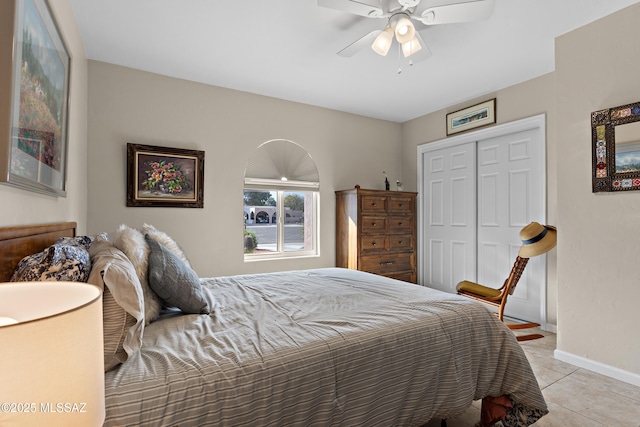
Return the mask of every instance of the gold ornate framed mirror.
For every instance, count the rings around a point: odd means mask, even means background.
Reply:
[[[591,114],[592,134],[592,143],[593,151],[592,155],[593,167],[592,179],[593,185],[592,192],[602,192],[640,190],[640,101],[632,104],[596,111]]]

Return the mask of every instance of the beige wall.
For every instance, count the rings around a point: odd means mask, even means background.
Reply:
[[[639,101],[640,83],[637,76],[640,63],[638,58],[639,44],[634,35],[640,16],[640,5],[634,5],[617,13],[559,37],[556,41],[556,68],[555,72],[468,102],[404,123],[402,129],[402,170],[406,190],[416,190],[417,145],[446,138],[445,117],[447,113],[495,96],[497,100],[497,122],[503,123],[542,113],[546,114],[547,136],[547,222],[558,225],[558,248],[548,254],[548,322],[557,324],[558,338],[557,356],[578,365],[640,385],[640,341],[635,330],[639,321],[637,304],[640,299],[640,267],[637,237],[640,233],[640,192],[593,194],[591,190],[591,157],[590,112]]]
[[[640,299],[640,265],[636,241],[640,231],[640,192],[617,194],[591,194],[591,151],[589,118],[592,111],[638,101],[638,41],[632,36],[640,19],[639,4],[560,37],[556,43],[556,72],[400,125],[299,104],[169,78],[97,62],[87,63],[69,0],[52,1],[54,13],[73,57],[71,86],[67,198],[55,198],[0,185],[0,226],[71,220],[79,221],[79,233],[109,231],[124,222],[136,227],[147,221],[176,236],[202,276],[334,265],[334,190],[360,185],[364,188],[382,188],[382,169],[394,180],[402,175],[406,190],[416,190],[417,145],[445,138],[445,113],[496,96],[498,124],[543,113],[547,114],[547,221],[560,227],[558,249],[549,255],[548,312],[550,322],[557,312],[559,352],[636,375],[640,372],[640,340],[636,339],[637,303]],[[303,260],[243,263],[241,238],[242,180],[246,158],[261,142],[280,137],[298,142],[308,150],[318,166],[321,179],[321,257]],[[206,150],[205,209],[125,208],[126,141]]]
[[[640,101],[640,80],[637,73],[640,68],[640,43],[635,35],[640,17],[640,3],[558,38],[556,44],[557,111],[558,118],[557,154],[563,165],[558,168],[558,284],[558,351],[615,367],[636,374],[636,383],[640,385],[640,341],[637,330],[640,319],[638,305],[640,298],[640,192],[591,193],[592,162],[590,114],[594,111]]]
[[[69,151],[67,167],[67,196],[64,198],[48,196],[0,184],[0,198],[2,206],[0,213],[0,226],[6,226],[43,223],[61,221],[78,221],[78,232],[83,233],[86,226],[87,182],[87,169],[86,164],[87,142],[86,116],[87,104],[87,60],[69,0],[59,0],[50,3],[64,40],[72,57],[69,109]],[[0,29],[0,37],[4,43],[13,36]]]
[[[357,184],[365,188],[384,188],[383,170],[393,179],[400,178],[400,124],[373,119],[242,92],[190,82],[94,61],[89,61],[89,181],[88,232],[113,231],[121,222],[139,228],[145,221],[172,235],[183,247],[200,276],[222,275],[331,266],[335,266],[335,190],[350,188]],[[243,262],[243,228],[242,203],[244,171],[248,158],[260,144],[271,139],[287,139],[298,143],[310,153],[319,171],[321,185],[320,242],[320,257],[290,260]],[[163,208],[126,208],[126,142],[205,150],[204,209]]]
[[[546,115],[547,165],[547,224],[557,224],[557,194],[556,151],[555,79],[554,72],[524,83],[503,89],[479,99],[471,100],[463,105],[457,105],[404,123],[402,129],[402,166],[405,189],[415,191],[417,187],[417,147],[423,144],[440,140],[446,138],[446,114],[491,98],[496,97],[496,117],[498,125],[516,120],[541,114]],[[557,320],[556,249],[547,255],[547,321],[552,329]]]

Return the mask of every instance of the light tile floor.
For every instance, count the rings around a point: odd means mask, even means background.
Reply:
[[[556,347],[556,334],[541,331],[545,338],[520,342],[531,364],[548,406],[550,412],[533,425],[537,427],[640,427],[640,388],[575,366],[555,359],[553,353]],[[447,427],[472,427],[480,420],[480,401],[476,401],[465,413],[458,417],[447,420]],[[424,427],[440,427],[440,421],[433,420]],[[531,333],[531,329],[525,333]]]

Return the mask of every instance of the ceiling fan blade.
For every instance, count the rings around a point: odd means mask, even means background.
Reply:
[[[357,15],[368,17],[379,17],[383,16],[384,12],[377,1],[371,0],[370,3],[363,1],[339,0],[316,0],[319,6],[338,10]]]
[[[363,49],[372,45],[375,39],[383,30],[374,30],[361,38],[357,40],[337,53],[339,56],[346,57],[350,57],[354,55]]]
[[[476,0],[428,8],[413,16],[426,25],[435,25],[455,23],[485,20],[489,18],[493,12],[495,4],[495,0]]]
[[[359,16],[350,14],[341,14],[335,17],[331,22],[334,27],[340,30],[348,30],[355,26],[358,23],[367,18]]]
[[[416,32],[415,36],[418,40],[422,48],[415,54],[410,56],[409,58],[412,62],[414,64],[424,61],[432,55],[432,53],[428,46],[424,40],[418,32]]]

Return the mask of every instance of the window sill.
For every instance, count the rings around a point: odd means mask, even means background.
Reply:
[[[294,254],[268,254],[260,255],[254,254],[248,255],[244,255],[244,262],[274,261],[281,260],[301,259],[306,258],[316,258],[320,256],[318,253],[298,253]]]

